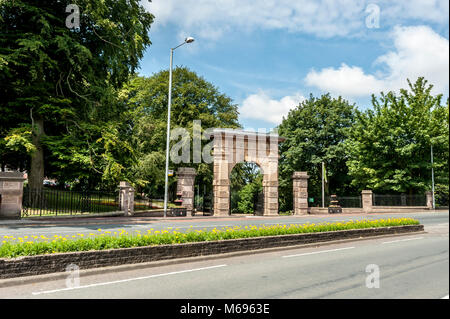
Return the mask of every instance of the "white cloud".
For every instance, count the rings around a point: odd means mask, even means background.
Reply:
[[[261,91],[256,94],[248,96],[243,102],[239,110],[241,118],[248,119],[263,120],[277,125],[281,123],[283,116],[286,116],[291,109],[292,109],[305,99],[300,93],[292,96],[285,96],[279,100],[273,99],[264,91]]]
[[[449,77],[449,41],[435,32],[429,26],[414,26],[412,27],[395,27],[391,34],[395,50],[387,53],[377,58],[374,64],[382,69],[374,74],[366,74],[360,67],[343,64],[337,69],[333,68],[325,68],[319,71],[313,70],[309,72],[305,79],[307,84],[318,88],[324,91],[339,95],[352,97],[365,96],[382,91],[397,91],[401,88],[407,88],[406,78],[414,82],[418,77],[423,76],[435,87],[434,93],[448,93]]]
[[[384,88],[384,83],[376,78],[375,76],[365,74],[361,68],[357,67],[350,67],[343,63],[339,69],[329,68],[325,68],[318,72],[313,70],[307,74],[306,82],[309,86],[313,86],[317,87],[323,91],[327,91],[353,97],[360,96],[364,96],[371,92],[378,92]]]
[[[430,83],[434,84],[437,91],[444,92],[448,92],[449,78],[449,40],[441,36],[435,32],[429,27],[425,26],[417,26],[415,27],[396,27],[392,34],[394,41],[395,51],[391,51],[377,59],[376,63],[386,65],[389,71],[385,79],[386,84],[397,89],[405,85],[406,78],[413,80],[420,76],[424,76]]]
[[[289,32],[301,32],[327,38],[337,36],[353,36],[366,32],[365,21],[367,14],[366,9],[369,4],[375,4],[379,6],[381,11],[381,28],[401,23],[409,19],[430,23],[447,24],[449,9],[448,0],[400,0],[396,1],[388,0],[294,0],[267,0],[263,1],[245,0],[152,0],[152,2],[142,0],[142,3],[156,18],[154,27],[171,23],[176,25],[179,29],[199,37],[211,40],[218,40],[224,33],[234,29],[240,32],[258,29],[283,29]]]
[[[448,24],[449,6],[449,2],[441,0],[395,0],[397,1],[388,0],[386,1],[375,1],[375,3],[379,3],[382,9],[382,15],[384,20],[394,20],[396,25],[397,24],[408,19],[414,19],[433,23],[444,24]]]

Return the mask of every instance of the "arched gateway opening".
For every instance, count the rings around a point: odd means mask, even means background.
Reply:
[[[284,140],[284,139],[273,133],[264,133],[248,132],[240,130],[228,129],[215,129],[213,133],[214,143],[214,177],[213,181],[214,203],[214,216],[227,216],[230,212],[230,173],[237,163],[246,162],[253,162],[259,166],[263,175],[262,190],[264,199],[262,215],[278,215],[278,144]]]
[[[242,162],[236,164],[232,169],[230,175],[230,214],[245,214],[262,215],[264,210],[264,199],[262,189],[263,172],[257,164],[252,162]]]

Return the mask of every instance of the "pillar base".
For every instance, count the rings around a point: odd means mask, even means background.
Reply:
[[[300,208],[302,209],[298,209],[294,211],[294,215],[309,215],[309,209],[307,208]]]

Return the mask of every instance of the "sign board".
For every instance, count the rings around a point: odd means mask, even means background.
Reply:
[[[168,170],[168,176],[170,177],[174,175],[174,171],[172,170]]]

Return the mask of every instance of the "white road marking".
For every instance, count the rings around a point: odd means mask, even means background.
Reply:
[[[213,269],[228,266],[225,264],[219,265],[199,268],[172,272],[166,273],[147,276],[127,279],[115,281],[99,283],[82,286],[59,289],[44,291],[31,292],[33,295],[48,294],[58,292],[74,290],[100,286],[133,281],[153,278],[184,273],[194,272],[197,271]]]
[[[346,248],[342,248],[330,250],[325,250],[313,252],[298,254],[282,256],[282,258],[298,257],[301,256],[311,255],[325,253],[338,251],[345,250],[353,249],[356,247],[344,247]]]
[[[382,244],[387,244],[401,242],[416,240],[423,239],[423,237],[414,237],[416,238],[411,238],[407,239],[397,240],[385,242],[382,242]]]

